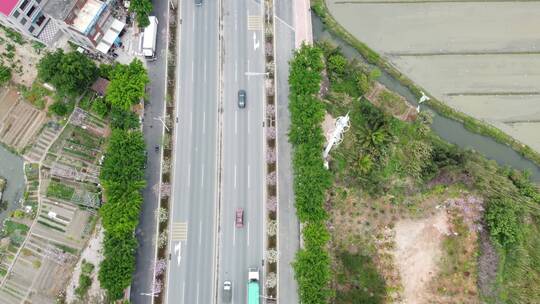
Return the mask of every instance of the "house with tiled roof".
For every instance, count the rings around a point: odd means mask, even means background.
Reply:
[[[106,54],[114,43],[118,43],[119,35],[125,26],[124,22],[112,17],[112,6],[115,0],[0,0],[0,23],[16,30],[28,37],[40,41],[50,47],[64,35],[70,40],[88,49]]]

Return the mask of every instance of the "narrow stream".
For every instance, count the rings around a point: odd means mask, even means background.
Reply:
[[[538,183],[540,180],[540,167],[531,161],[525,158],[508,146],[498,143],[494,139],[468,131],[461,123],[447,118],[440,115],[430,108],[422,103],[421,110],[427,110],[433,113],[433,119],[432,130],[439,136],[446,141],[466,149],[472,149],[495,161],[502,166],[509,166],[516,169],[529,171],[531,174],[531,179]],[[319,17],[312,13],[312,17],[313,37],[315,41],[328,41],[335,45],[340,47],[344,55],[350,59],[355,59],[371,67],[375,66],[370,64],[352,47],[340,38],[327,31]],[[377,80],[389,89],[405,97],[412,105],[417,105],[417,100],[407,87],[401,84],[386,72],[382,71],[381,77]]]
[[[9,216],[10,212],[18,208],[19,201],[23,195],[25,186],[23,160],[18,156],[10,152],[0,145],[0,176],[1,176],[7,179],[7,186],[4,190],[2,197],[2,204],[0,204],[0,223]]]

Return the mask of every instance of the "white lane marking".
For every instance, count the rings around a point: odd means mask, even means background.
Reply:
[[[193,15],[192,22],[192,27],[194,33],[195,30],[195,19]]]
[[[182,288],[182,303],[184,303],[185,293],[185,280],[182,285],[183,285]]]
[[[235,163],[234,168],[234,187],[236,190],[237,186],[237,167]]]
[[[254,46],[254,50],[257,50],[259,47],[259,42],[257,40],[256,34],[254,31],[253,36]]]
[[[174,252],[177,256],[177,265],[180,266],[181,258],[181,242],[178,242],[178,244],[174,246]]]
[[[239,81],[238,80],[238,64],[236,60],[235,63],[235,73],[234,71],[235,77],[235,82]]]
[[[201,187],[205,186],[204,185],[204,164],[202,164],[201,173],[202,171],[201,178]]]
[[[237,116],[238,112],[239,111],[235,110],[235,134],[237,134],[238,118]]]
[[[204,65],[204,81],[206,84],[207,78],[207,64],[205,60]]]
[[[201,246],[202,242],[202,221],[200,221],[199,230],[199,247]]]
[[[199,302],[199,282],[197,282],[197,286],[196,295],[197,293],[196,299],[196,303],[198,304]]]
[[[189,163],[188,166],[187,181],[187,185],[189,189],[190,186],[190,180],[191,182],[190,175],[191,163]]]
[[[192,129],[193,115],[193,111],[191,111],[190,114],[190,119],[189,123],[190,133],[191,135]]]
[[[236,230],[236,224],[237,223],[233,222],[233,247],[235,246],[236,232],[237,228]]]
[[[247,117],[247,124],[248,134],[252,133],[250,131],[250,113],[248,110]]]
[[[247,169],[247,180],[248,190],[250,187],[250,167],[248,164]]]
[[[194,78],[194,63],[192,60],[191,78],[193,81]]]
[[[249,230],[250,225],[249,227],[249,222],[247,222],[247,246],[249,247],[250,242],[249,241],[249,234],[250,228]]]
[[[205,127],[206,115],[204,111],[203,114],[203,129],[202,127],[203,134],[205,134],[206,126]]]

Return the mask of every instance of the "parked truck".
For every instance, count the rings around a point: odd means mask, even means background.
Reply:
[[[156,49],[157,33],[158,21],[155,16],[148,16],[150,22],[148,26],[144,30],[143,35],[143,39],[142,52],[146,59],[151,61],[156,59]]]
[[[258,268],[249,268],[248,271],[248,304],[259,304],[260,293],[259,288],[259,272]]]

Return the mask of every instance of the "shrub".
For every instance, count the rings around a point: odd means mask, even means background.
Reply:
[[[107,115],[109,111],[107,104],[106,104],[102,98],[96,98],[92,103],[91,110],[92,108],[92,111],[102,118],[105,118]]]
[[[64,102],[58,101],[56,102],[55,102],[50,106],[49,107],[49,112],[61,117],[65,116],[68,112],[68,108],[66,104]]]
[[[506,198],[503,199],[499,198],[494,198],[489,201],[487,210],[485,216],[486,220],[491,236],[496,239],[498,243],[507,248],[513,244],[517,243],[520,239],[522,235],[522,227],[521,218],[523,214],[522,209],[517,203]]]

